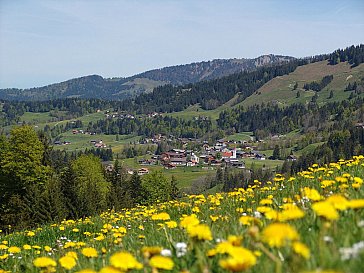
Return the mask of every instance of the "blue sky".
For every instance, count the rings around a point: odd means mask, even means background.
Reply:
[[[96,74],[106,77],[115,77],[128,76],[155,68],[221,58],[250,58],[269,53],[300,57],[330,52],[336,49],[364,42],[364,1],[360,0],[337,1],[333,0],[322,1],[316,0],[223,0],[209,1],[187,0],[122,0],[118,1],[104,0],[72,0],[52,1],[0,0],[0,88],[11,87],[26,88],[46,85],[85,75]]]

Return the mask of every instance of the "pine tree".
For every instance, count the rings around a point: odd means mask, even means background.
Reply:
[[[180,191],[177,186],[177,181],[174,175],[172,175],[170,189],[171,193],[170,191],[170,196],[171,200],[175,200],[179,197],[180,193]]]
[[[272,159],[275,160],[277,160],[281,158],[280,149],[281,148],[277,145],[275,145],[275,147],[273,151]]]
[[[328,98],[328,99],[332,99],[334,96],[333,90],[331,90],[330,93],[329,97]]]

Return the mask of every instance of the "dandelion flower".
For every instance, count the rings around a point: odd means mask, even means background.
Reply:
[[[69,270],[76,266],[76,259],[71,256],[63,256],[65,257],[61,257],[59,260],[60,265],[64,268]]]
[[[11,253],[15,254],[21,252],[21,248],[20,248],[16,246],[12,246],[8,248],[8,252]]]
[[[98,257],[98,254],[96,249],[92,247],[86,247],[88,248],[83,248],[82,250],[82,254],[87,257],[89,258],[93,258]]]
[[[188,227],[187,232],[191,238],[195,238],[199,240],[212,240],[212,234],[210,228],[205,224],[198,224],[200,225],[192,226]]]
[[[355,200],[350,200],[348,205],[349,207],[354,209],[363,208],[364,206],[364,199],[353,199]]]
[[[110,257],[110,261],[111,265],[123,271],[127,271],[131,269],[141,269],[143,268],[142,264],[137,261],[130,253],[123,251],[124,252],[119,252],[114,254]]]
[[[334,206],[330,203],[326,201],[321,201],[323,202],[318,202],[312,205],[312,209],[316,212],[317,215],[324,217],[329,220],[337,220],[339,217],[339,215],[337,211]]]
[[[162,213],[152,215],[152,220],[170,220],[170,218],[169,214],[165,212],[160,212]]]
[[[281,247],[286,245],[288,241],[298,240],[299,236],[295,228],[285,223],[274,223],[269,225],[264,229],[262,233],[262,237],[263,241],[267,243],[272,247]]]
[[[306,259],[309,259],[310,257],[310,251],[308,247],[304,244],[300,242],[297,241],[292,244],[294,252],[300,255]]]
[[[151,258],[149,263],[151,267],[159,269],[170,270],[172,270],[174,266],[174,263],[172,259],[171,258],[158,255],[156,256],[154,256]]]
[[[222,268],[235,272],[246,270],[250,268],[256,264],[256,256],[249,250],[242,247],[234,247],[229,250],[230,257],[223,259],[219,261],[219,264]]]
[[[177,222],[173,221],[168,221],[164,223],[168,226],[167,227],[172,229],[177,227]]]
[[[103,268],[98,272],[101,273],[121,273],[121,271],[120,270],[116,268],[111,266],[108,266]]]
[[[54,260],[48,257],[38,257],[40,258],[36,258],[33,262],[34,266],[37,267],[43,268],[44,267],[54,267],[58,264]]]
[[[196,215],[194,214],[191,215],[183,217],[180,223],[181,227],[186,228],[190,226],[195,226],[199,224],[200,222]]]

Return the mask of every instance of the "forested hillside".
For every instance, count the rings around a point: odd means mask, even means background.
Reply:
[[[126,78],[113,78],[109,79],[96,75],[92,75],[69,80],[67,81],[37,88],[21,89],[12,88],[6,89],[0,89],[0,99],[15,100],[48,100],[52,99],[76,97],[83,98],[96,98],[112,100],[118,100],[126,98],[134,97],[139,94],[151,92],[157,86],[168,84],[176,85],[194,83],[203,80],[215,79],[242,71],[251,71],[262,66],[267,66],[287,62],[293,60],[293,57],[271,55],[262,56],[254,59],[224,59],[174,66],[151,70],[137,75]]]

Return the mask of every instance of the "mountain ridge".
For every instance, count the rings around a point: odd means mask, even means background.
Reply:
[[[130,77],[122,78],[123,77],[105,78],[97,74],[84,76],[57,83],[50,84],[45,86],[22,89],[12,88],[0,89],[0,99],[13,100],[44,100],[75,97],[86,98],[95,98],[117,100],[133,97],[142,93],[147,93],[152,91],[155,87],[167,84],[180,85],[198,82],[198,81],[215,79],[244,71],[251,71],[263,66],[267,66],[291,61],[295,59],[294,57],[279,55],[270,54],[251,59],[242,58],[222,59],[215,59],[211,61],[205,61],[179,65],[164,67],[143,72]]]

